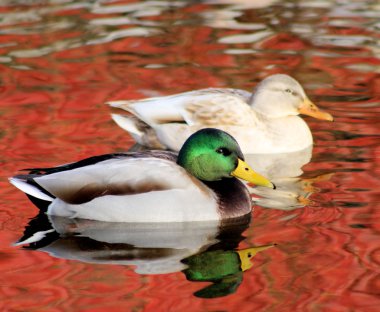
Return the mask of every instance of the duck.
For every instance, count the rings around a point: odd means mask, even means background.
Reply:
[[[313,137],[307,124],[299,115],[306,115],[322,120],[333,121],[333,116],[327,112],[321,110],[309,99],[300,83],[289,75],[283,74],[274,74],[266,78],[258,84],[253,93],[244,90],[228,88],[208,88],[171,95],[137,100],[126,100],[110,101],[105,104],[117,109],[127,111],[129,115],[117,113],[111,114],[113,120],[122,128],[128,132],[138,144],[151,148],[166,149],[178,151],[186,139],[193,133],[203,128],[211,127],[220,129],[229,133],[237,140],[244,154],[263,154],[286,153],[302,150],[313,145]]]
[[[231,220],[250,214],[253,205],[247,188],[239,179],[241,179],[259,186],[275,188],[275,185],[266,178],[253,170],[244,160],[244,156],[236,140],[229,134],[219,129],[205,128],[196,132],[186,140],[178,154],[170,151],[152,150],[141,152],[117,153],[94,156],[72,163],[50,168],[41,168],[29,169],[29,173],[17,175],[9,179],[10,183],[25,193],[32,199],[48,202],[46,213],[55,216],[113,222],[175,222],[225,220]]]

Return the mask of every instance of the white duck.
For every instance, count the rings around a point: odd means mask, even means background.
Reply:
[[[182,93],[174,95],[137,100],[107,102],[110,106],[126,110],[133,115],[125,116],[113,113],[112,117],[119,126],[128,131],[139,144],[153,148],[165,148],[178,151],[186,139],[193,133],[202,128],[209,127],[219,128],[234,136],[245,154],[258,154],[285,153],[302,150],[312,145],[313,141],[311,131],[303,119],[297,115],[302,114],[308,115],[319,119],[332,121],[333,117],[329,113],[319,110],[317,106],[310,101],[301,85],[292,77],[282,74],[276,74],[268,77],[258,84],[253,94],[243,90],[235,89],[210,88]]]

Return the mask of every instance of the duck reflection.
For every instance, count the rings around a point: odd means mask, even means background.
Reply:
[[[245,154],[246,161],[253,167],[260,172],[260,174],[266,175],[270,178],[280,179],[297,177],[303,174],[302,167],[311,161],[312,153],[312,146],[307,148],[299,151],[289,153],[267,154]]]
[[[300,151],[290,153],[278,154],[251,154],[245,155],[247,163],[251,165],[253,169],[267,177],[276,185],[276,190],[267,190],[258,186],[247,185],[255,203],[263,207],[284,210],[291,210],[304,207],[312,203],[310,196],[314,193],[320,190],[313,185],[317,182],[329,180],[333,174],[324,174],[311,178],[306,178],[302,177],[303,172],[302,167],[310,162],[312,155],[312,146]]]
[[[209,281],[213,284],[195,293],[198,297],[219,297],[234,293],[242,281],[244,272],[252,267],[251,261],[257,252],[267,249],[272,246],[253,247],[241,250],[234,250],[243,239],[242,232],[249,226],[250,218],[246,217],[230,223],[211,222],[163,223],[117,223],[49,216],[41,212],[26,226],[23,237],[14,245],[29,249],[44,251],[55,257],[89,263],[126,265],[133,266],[136,273],[141,274],[164,274],[182,271],[189,281]]]
[[[255,247],[239,250],[222,250],[208,251],[191,256],[183,260],[183,263],[187,264],[188,268],[184,272],[188,280],[193,281],[212,282],[212,284],[194,293],[195,296],[203,298],[214,298],[228,295],[235,292],[243,280],[243,272],[249,269],[253,266],[252,259],[259,252],[265,250],[274,246],[275,245],[267,245],[265,246]]]

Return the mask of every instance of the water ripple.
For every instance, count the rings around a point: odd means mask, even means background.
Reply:
[[[0,191],[1,267],[0,310],[51,309],[71,311],[75,307],[80,310],[168,310],[198,311],[252,309],[271,311],[296,310],[377,311],[379,304],[378,290],[380,254],[378,235],[380,230],[379,187],[379,114],[380,110],[379,81],[379,1],[322,0],[288,1],[263,0],[153,1],[106,0],[94,1],[53,0],[2,0],[0,7],[0,35],[1,149]],[[253,221],[242,234],[238,249],[274,243],[278,246],[256,256],[253,269],[244,273],[244,280],[239,284],[239,273],[232,278],[235,283],[215,284],[238,286],[238,291],[225,299],[201,300],[191,295],[208,285],[189,283],[181,272],[158,275],[139,275],[129,266],[96,264],[55,258],[44,252],[23,250],[10,246],[22,233],[24,226],[37,211],[27,198],[9,185],[7,178],[22,168],[33,166],[51,166],[81,159],[92,155],[127,150],[134,140],[114,125],[104,102],[111,99],[135,99],[209,87],[233,87],[250,90],[265,77],[274,73],[287,73],[298,79],[314,102],[335,116],[333,124],[305,117],[312,131],[315,143],[310,157],[299,165],[296,173],[282,179],[277,193],[268,195],[255,187]],[[269,172],[275,176],[285,168],[278,160]],[[290,155],[284,162],[288,164],[296,158]],[[227,232],[223,238],[228,241],[231,235]],[[153,269],[148,264],[143,270]]]

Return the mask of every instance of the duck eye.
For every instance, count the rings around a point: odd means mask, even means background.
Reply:
[[[224,155],[222,156],[227,156],[231,155],[232,152],[228,149],[223,147],[219,148],[215,151],[218,153]]]
[[[294,92],[290,89],[286,89],[285,92],[293,94],[292,93]]]

